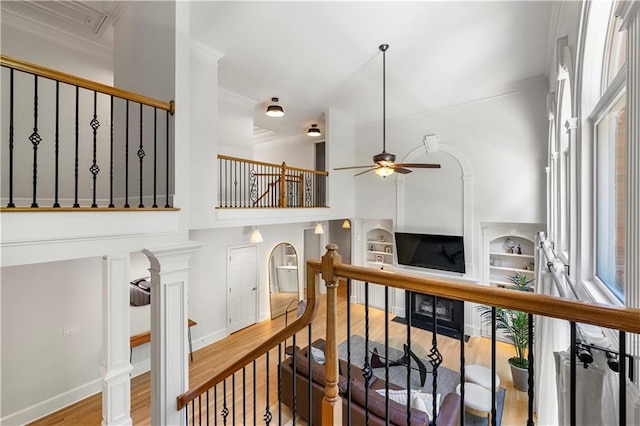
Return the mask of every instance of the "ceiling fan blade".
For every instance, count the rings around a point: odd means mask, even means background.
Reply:
[[[397,166],[399,165],[395,165],[393,168],[395,172],[402,174],[407,174],[413,172],[410,170],[405,168],[399,167]]]
[[[441,168],[441,165],[439,164],[418,163],[400,163],[402,164],[398,164],[394,165],[397,167],[416,168]]]
[[[339,167],[332,169],[335,170],[344,170],[348,169],[365,168],[369,168],[374,166],[372,165],[367,165],[365,166],[357,166]]]
[[[364,171],[358,173],[353,176],[355,177],[361,175],[370,171],[376,170],[379,167],[374,167]]]

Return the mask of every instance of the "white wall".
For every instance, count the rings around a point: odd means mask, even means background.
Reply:
[[[200,347],[213,342],[227,335],[226,283],[227,275],[227,248],[248,245],[253,227],[234,227],[228,228],[190,231],[190,239],[207,244],[192,256],[190,264],[189,317],[199,324],[192,329],[193,347]],[[272,249],[281,242],[287,242],[294,246],[299,257],[299,265],[304,257],[303,246],[303,228],[311,226],[310,222],[285,225],[264,225],[258,226],[264,241],[257,245],[259,284],[258,289],[258,317],[260,321],[270,318],[268,261]],[[301,272],[299,268],[299,279],[303,279]]]
[[[100,374],[102,327],[101,315],[102,305],[102,260],[98,258],[87,259],[23,266],[3,267],[1,271],[2,285],[2,418],[40,403],[47,414],[50,403],[55,410],[61,407],[56,404],[75,402],[74,398],[81,398],[101,390]],[[63,328],[78,325],[79,333],[67,337],[63,337]]]
[[[253,159],[253,111],[255,102],[226,90],[219,90],[218,99],[218,137],[219,143],[218,150],[218,154],[248,159]]]
[[[315,166],[314,162],[315,156],[315,150],[314,145],[317,141],[309,137],[306,141],[295,140],[295,141],[266,142],[255,146],[254,151],[254,159],[257,161],[280,164],[284,161],[288,166],[307,169],[311,170],[315,170]]]
[[[546,116],[546,86],[544,78],[527,90],[491,98],[481,101],[409,117],[391,120],[387,124],[387,151],[395,154],[398,161],[422,144],[425,135],[438,134],[441,145],[446,144],[468,160],[472,171],[473,199],[471,208],[473,235],[471,261],[477,265],[480,261],[480,222],[545,223],[545,214],[547,121]],[[459,214],[462,210],[461,197],[460,172],[455,176],[453,164],[444,173],[434,170],[414,170],[407,180],[420,176],[420,187],[437,189],[437,195],[426,190],[422,196],[412,188],[411,196],[405,196],[404,212],[411,212],[411,228],[425,231],[446,233],[461,227]],[[356,217],[367,218],[391,217],[397,222],[395,201],[397,196],[396,176],[383,179],[372,173],[356,177]],[[381,124],[376,124],[356,128],[356,164],[367,164],[373,155],[381,152]],[[436,160],[442,153],[422,155],[416,162]],[[424,212],[424,224],[418,223],[421,219],[420,212]],[[444,165],[450,160],[441,156]]]

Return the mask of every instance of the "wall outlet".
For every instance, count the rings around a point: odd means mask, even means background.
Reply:
[[[69,326],[64,328],[63,331],[63,336],[66,337],[79,333],[79,325],[77,324],[75,325]]]

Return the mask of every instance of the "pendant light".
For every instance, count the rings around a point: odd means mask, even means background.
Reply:
[[[282,107],[282,106],[275,104],[280,100],[276,97],[274,97],[270,100],[275,103],[268,106],[266,111],[266,115],[272,117],[280,117],[284,116],[284,111]]]
[[[315,228],[314,233],[315,234],[324,234],[324,230],[322,224],[318,223]]]
[[[250,243],[255,244],[263,242],[263,238],[259,230],[255,227],[250,237]]]
[[[350,229],[351,227],[351,225],[349,219],[344,219],[344,220],[342,224],[342,228],[345,229]]]
[[[313,124],[312,123],[311,128],[308,129],[307,134],[309,136],[313,137],[317,137],[321,136],[321,132],[317,124]]]

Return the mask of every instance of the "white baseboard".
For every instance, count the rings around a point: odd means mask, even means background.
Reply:
[[[0,419],[0,424],[5,425],[21,425],[29,423],[77,402],[102,391],[102,377],[80,386],[14,413]]]
[[[132,363],[133,369],[130,374],[130,378],[136,377],[140,375],[150,371],[150,358],[147,358],[140,361],[133,364]]]
[[[402,307],[392,307],[392,313],[396,316],[402,317],[405,318],[406,316],[406,308]]]
[[[197,339],[192,339],[193,350],[195,351],[218,341],[228,336],[227,328],[224,328]]]

